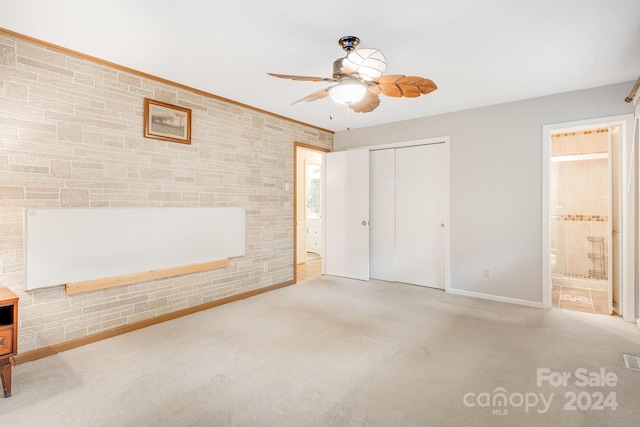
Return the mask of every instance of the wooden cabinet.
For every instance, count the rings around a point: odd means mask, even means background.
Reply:
[[[307,251],[310,252],[320,254],[321,252],[321,220],[318,218],[307,218]]]
[[[18,308],[18,297],[7,288],[0,288],[0,375],[5,399],[11,395],[11,358],[17,354]]]

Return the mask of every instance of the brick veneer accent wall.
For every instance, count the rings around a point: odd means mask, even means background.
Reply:
[[[293,178],[293,145],[295,141],[331,149],[333,144],[332,132],[309,126],[130,70],[30,39],[0,32],[0,286],[7,286],[20,297],[18,349],[21,353],[71,340],[230,296],[293,280]],[[237,206],[246,208],[246,257],[231,259],[228,268],[68,296],[62,286],[26,292],[24,288],[24,210],[28,208],[120,207],[208,207]],[[143,101],[146,97],[192,109],[192,144],[186,145],[143,137]],[[266,262],[269,272],[262,272]]]

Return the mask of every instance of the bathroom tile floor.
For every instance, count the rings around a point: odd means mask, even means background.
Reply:
[[[604,291],[589,289],[571,287],[558,285],[553,285],[552,290],[552,306],[562,308],[579,311],[601,314],[609,314],[608,309],[608,292]]]

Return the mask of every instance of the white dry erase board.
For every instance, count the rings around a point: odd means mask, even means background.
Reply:
[[[27,290],[89,280],[242,256],[245,254],[245,208],[90,208],[26,209],[25,234],[25,273]]]

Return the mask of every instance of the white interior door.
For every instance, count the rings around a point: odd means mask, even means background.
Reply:
[[[325,248],[324,260],[325,274],[364,280],[369,280],[369,150],[363,149],[329,153],[325,157]]]
[[[446,144],[435,143],[372,150],[370,156],[370,274],[373,278],[445,289],[447,265],[446,254],[447,182],[446,173]]]
[[[396,149],[396,281],[406,283],[445,289],[445,221],[446,213],[445,144],[430,144]]]

